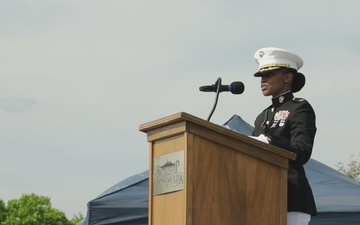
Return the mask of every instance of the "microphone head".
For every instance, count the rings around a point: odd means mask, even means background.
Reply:
[[[232,82],[231,85],[231,93],[236,94],[242,94],[244,91],[245,87],[243,83],[239,81],[234,81],[236,82]]]

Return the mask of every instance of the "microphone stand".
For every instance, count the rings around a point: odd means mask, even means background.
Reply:
[[[215,83],[216,86],[217,84],[216,96],[214,105],[210,114],[208,117],[207,121],[210,121],[210,119],[212,116],[214,112],[217,105],[220,91],[221,82],[221,78],[219,77]]]

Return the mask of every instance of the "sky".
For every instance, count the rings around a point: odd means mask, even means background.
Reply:
[[[177,1],[169,0],[89,0],[17,1],[5,0],[0,2],[0,196],[5,202],[32,193],[50,197],[53,207],[65,212],[69,219],[77,213],[86,214],[88,202],[119,181],[148,169],[149,146],[145,133],[138,131],[141,124],[180,112],[185,112],[206,120],[214,104],[215,93],[199,92],[199,86],[214,84],[220,76],[224,85],[239,80],[245,84],[245,91],[240,96],[222,92],[210,122],[221,125],[235,113],[251,124],[262,110],[271,104],[271,98],[262,96],[259,78],[252,77],[258,68],[253,55],[261,47],[277,47],[291,50],[302,57],[304,65],[300,70],[306,77],[306,86],[295,96],[307,99],[314,108],[317,118],[317,132],[312,158],[336,169],[337,162],[346,162],[354,155],[359,154],[358,140],[360,121],[360,107],[356,99],[360,94],[360,28],[359,0],[284,1],[186,0]]]

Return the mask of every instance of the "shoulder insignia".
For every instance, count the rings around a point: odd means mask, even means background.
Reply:
[[[303,98],[293,98],[293,102],[295,102],[299,103],[307,100]]]

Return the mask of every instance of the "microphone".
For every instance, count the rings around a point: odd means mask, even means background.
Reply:
[[[230,92],[233,94],[241,94],[243,93],[245,88],[243,83],[239,81],[235,81],[228,85],[220,85],[219,90],[219,92]],[[216,92],[217,90],[217,85],[215,84],[211,85],[208,85],[199,87],[199,90],[203,92]]]

